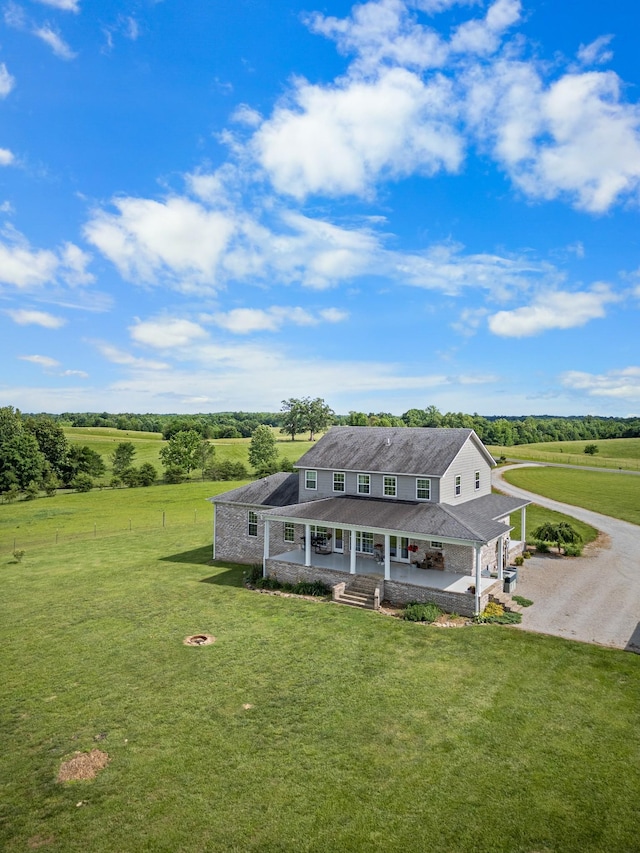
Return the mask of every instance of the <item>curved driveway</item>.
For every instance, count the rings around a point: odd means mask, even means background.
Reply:
[[[522,629],[640,652],[640,526],[556,501],[518,488],[506,482],[502,476],[503,471],[526,466],[516,465],[493,470],[493,484],[506,494],[526,498],[537,504],[569,515],[588,523],[603,533],[596,543],[585,548],[584,556],[577,558],[561,558],[549,555],[534,556],[519,569],[517,593],[533,600],[535,605],[523,610]]]

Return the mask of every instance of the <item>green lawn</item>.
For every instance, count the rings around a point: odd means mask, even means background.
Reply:
[[[269,596],[242,589],[240,567],[210,563],[210,532],[167,529],[136,535],[134,548],[126,536],[31,551],[20,564],[2,557],[0,723],[0,848],[8,853],[36,849],[74,853],[302,851],[505,851],[637,852],[640,791],[640,708],[637,690],[640,658],[630,654],[494,626],[441,630],[321,602]],[[98,747],[110,755],[110,765],[93,781],[61,785],[54,781],[61,762],[76,752]],[[214,634],[217,643],[204,648],[185,648],[183,638],[198,632]]]
[[[595,540],[599,534],[597,529],[573,517],[550,510],[536,504],[532,504],[526,507],[526,541],[531,544],[533,540],[532,532],[545,522],[557,523],[562,522],[568,522],[579,534],[583,544],[587,544]],[[517,511],[511,514],[511,523],[515,526],[510,537],[516,540],[522,540],[521,529],[521,513]]]
[[[575,506],[579,506],[640,525],[640,477],[636,475],[584,471],[551,467],[537,467],[516,469],[504,473],[504,478],[513,485]]]
[[[621,439],[565,441],[509,446],[486,446],[495,459],[503,455],[510,459],[520,459],[592,467],[619,468],[626,470],[640,470],[640,438]],[[596,444],[599,452],[593,456],[584,453],[584,447],[589,444]]]

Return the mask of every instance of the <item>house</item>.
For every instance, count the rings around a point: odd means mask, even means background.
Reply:
[[[276,576],[280,581],[321,580],[336,589],[347,589],[364,576],[371,579],[380,598],[397,604],[429,600],[464,616],[482,611],[491,593],[502,588],[504,567],[523,549],[523,542],[510,541],[510,514],[519,509],[524,531],[527,501],[491,493],[491,469],[496,463],[472,429],[348,427],[334,427],[298,460],[296,474],[278,473],[209,499],[214,505],[214,558],[250,563],[261,562],[265,576]]]

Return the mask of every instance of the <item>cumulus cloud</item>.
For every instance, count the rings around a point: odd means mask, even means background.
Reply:
[[[348,317],[348,313],[334,308],[323,309],[316,315],[301,307],[272,306],[267,309],[259,309],[241,308],[233,309],[228,312],[219,312],[213,315],[213,323],[235,334],[247,334],[259,331],[277,332],[283,325],[290,324],[300,326],[314,326],[324,322],[335,323],[343,321]]]
[[[37,2],[64,11],[70,11],[76,13],[80,12],[79,4],[79,0],[37,0]]]
[[[57,329],[62,327],[66,323],[65,319],[55,316],[47,312],[37,310],[21,309],[9,309],[6,312],[17,325],[37,325],[51,329]]]
[[[206,330],[199,325],[186,319],[162,318],[156,320],[144,321],[139,321],[129,328],[132,339],[138,343],[158,349],[166,349],[186,346],[200,339],[208,337]]]
[[[608,47],[614,36],[610,34],[608,35],[603,35],[597,38],[592,42],[586,45],[581,44],[577,55],[579,60],[582,65],[588,66],[596,64],[603,64],[610,61],[613,57],[613,51],[609,50]]]
[[[81,378],[88,378],[89,374],[85,371],[81,370],[67,369],[60,373],[61,376],[77,376]]]
[[[86,269],[91,257],[74,244],[68,242],[55,251],[33,249],[23,235],[9,227],[5,227],[0,238],[0,283],[11,285],[22,290],[28,290],[50,284],[62,282],[71,285],[85,284],[93,281],[93,277]]]
[[[113,363],[144,371],[163,371],[168,370],[170,366],[168,363],[137,357],[121,349],[106,342],[97,341],[95,344],[99,352],[109,361]]]
[[[45,369],[50,369],[59,366],[60,362],[50,357],[41,355],[27,355],[25,356],[18,356],[19,359],[33,363],[42,367]]]
[[[7,166],[13,164],[15,158],[13,153],[9,149],[0,148],[0,166]]]
[[[568,329],[582,326],[591,320],[605,317],[607,304],[618,300],[607,285],[594,285],[590,291],[576,292],[557,291],[538,294],[533,304],[512,310],[498,312],[489,318],[489,328],[494,334],[504,337],[521,337],[537,335],[551,329]]]
[[[634,400],[640,400],[640,366],[630,366],[622,369],[610,371],[604,374],[594,374],[576,371],[568,371],[561,375],[561,380],[563,386],[569,389],[584,392],[593,397],[607,397]]]
[[[281,103],[253,136],[251,148],[278,192],[300,199],[314,193],[331,196],[347,194],[367,195],[379,179],[400,177],[415,173],[431,175],[443,170],[455,173],[460,166],[463,154],[462,139],[452,126],[453,100],[450,83],[443,77],[435,77],[426,84],[414,73],[402,68],[392,68],[381,72],[375,81],[344,79],[327,88],[298,80],[291,97],[292,105]]]
[[[57,57],[67,61],[76,58],[77,55],[54,29],[48,25],[33,29],[33,34],[49,46]]]
[[[499,46],[503,33],[520,20],[521,8],[521,0],[497,0],[489,8],[484,19],[467,21],[459,26],[455,31],[451,40],[451,48],[455,53],[476,54],[490,54],[495,52]]]
[[[15,86],[15,79],[9,72],[5,63],[0,63],[0,98],[6,98]]]

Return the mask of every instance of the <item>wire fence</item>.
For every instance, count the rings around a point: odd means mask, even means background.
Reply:
[[[600,458],[593,456],[586,458],[584,454],[554,453],[537,452],[533,453],[525,453],[519,452],[517,458],[512,456],[507,452],[505,456],[516,461],[546,462],[561,466],[569,465],[587,469],[592,468],[604,468],[612,470],[619,470],[640,471],[640,460],[634,459]]]
[[[161,532],[165,530],[177,531],[198,528],[205,528],[210,529],[212,525],[211,516],[194,511],[192,520],[188,521],[181,520],[177,521],[170,517],[166,512],[162,512],[160,521],[150,523],[140,523],[133,517],[129,519],[127,526],[109,527],[96,521],[90,529],[70,532],[61,527],[38,536],[32,536],[28,534],[16,533],[9,535],[5,532],[0,537],[0,553],[12,554],[16,551],[25,550],[42,547],[48,547],[81,541],[88,541],[116,537],[133,536],[143,533]]]

